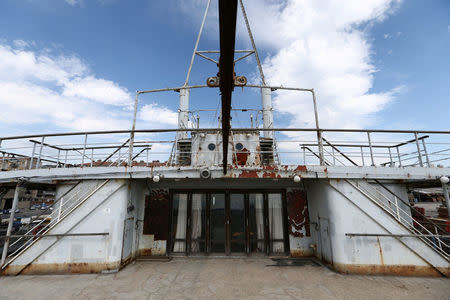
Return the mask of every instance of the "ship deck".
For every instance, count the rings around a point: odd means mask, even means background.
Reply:
[[[272,260],[265,258],[246,259],[236,258],[213,259],[203,258],[175,258],[169,262],[153,262],[139,261],[124,268],[121,272],[112,274],[60,275],[0,277],[1,292],[2,298],[27,299],[79,298],[148,299],[242,299],[401,299],[445,299],[450,291],[449,279],[439,278],[423,278],[413,277],[342,275],[322,266],[275,266]]]

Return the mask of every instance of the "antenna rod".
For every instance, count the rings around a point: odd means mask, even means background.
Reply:
[[[261,64],[258,52],[256,46],[249,23],[246,13],[243,3],[243,0],[239,0],[240,5],[243,15],[244,19],[247,29],[250,39],[255,55],[256,60],[260,74],[263,86],[266,86],[265,78]]]
[[[197,51],[199,43],[202,33],[207,16],[211,1],[212,0],[208,0],[208,1],[203,18],[199,32],[197,38],[193,53],[187,75],[186,80],[184,86],[187,86],[189,81],[190,75],[193,65],[194,61]]]

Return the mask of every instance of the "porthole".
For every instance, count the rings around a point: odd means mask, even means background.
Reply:
[[[210,143],[208,146],[208,148],[209,150],[214,151],[216,147],[217,146],[213,143]]]
[[[237,143],[235,146],[236,150],[241,151],[244,147],[242,143]]]

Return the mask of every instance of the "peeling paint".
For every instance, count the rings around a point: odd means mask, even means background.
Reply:
[[[373,265],[351,264],[338,264],[334,263],[333,266],[336,271],[347,274],[379,275],[409,276],[420,276],[439,277],[443,276],[435,269],[431,267],[426,266],[404,265]],[[443,273],[446,277],[450,276],[450,268],[439,268],[439,271]]]
[[[306,194],[301,190],[296,189],[291,191],[287,193],[288,218],[289,228],[289,233],[295,237],[299,237],[310,236],[309,216],[308,212],[308,208]],[[303,230],[305,233],[304,235]]]
[[[94,273],[98,273],[106,271],[118,271],[121,265],[120,261],[115,262],[107,263],[68,263],[46,264],[32,264],[26,267],[22,270],[24,266],[18,265],[10,265],[0,274],[5,275],[18,275],[18,273],[22,275],[39,274],[79,274]]]

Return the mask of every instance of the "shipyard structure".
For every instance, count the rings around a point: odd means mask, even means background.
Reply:
[[[449,276],[450,230],[448,219],[449,131],[391,130],[321,128],[319,122],[320,101],[312,88],[273,86],[266,83],[243,3],[239,1],[219,1],[220,51],[198,50],[199,42],[211,1],[207,5],[185,83],[177,88],[137,91],[132,130],[77,132],[0,137],[0,196],[2,208],[2,243],[1,275],[33,274],[115,272],[140,257],[218,257],[236,256],[256,258],[270,256],[290,258],[314,257],[338,272],[365,274],[386,274],[424,276]],[[136,129],[136,114],[142,95],[150,93],[177,93],[179,102],[178,127],[171,129]],[[278,128],[274,126],[272,96],[280,91],[307,95],[315,110],[303,113],[314,116],[315,128]],[[260,91],[261,106],[252,118],[251,126],[236,129],[230,123],[231,97],[235,87]],[[190,107],[192,90],[215,89],[222,96],[218,126],[204,129]],[[206,74],[204,85],[189,85],[189,78],[195,56],[218,65],[218,75]],[[433,188],[442,196],[436,203],[440,213],[432,216],[415,205],[415,193]],[[245,76],[236,75],[237,65],[244,57],[255,57],[261,80],[259,85],[248,84]],[[235,50],[236,12],[242,10],[252,49]],[[25,195],[30,195],[29,211],[23,203]],[[170,145],[166,153],[161,145]]]

